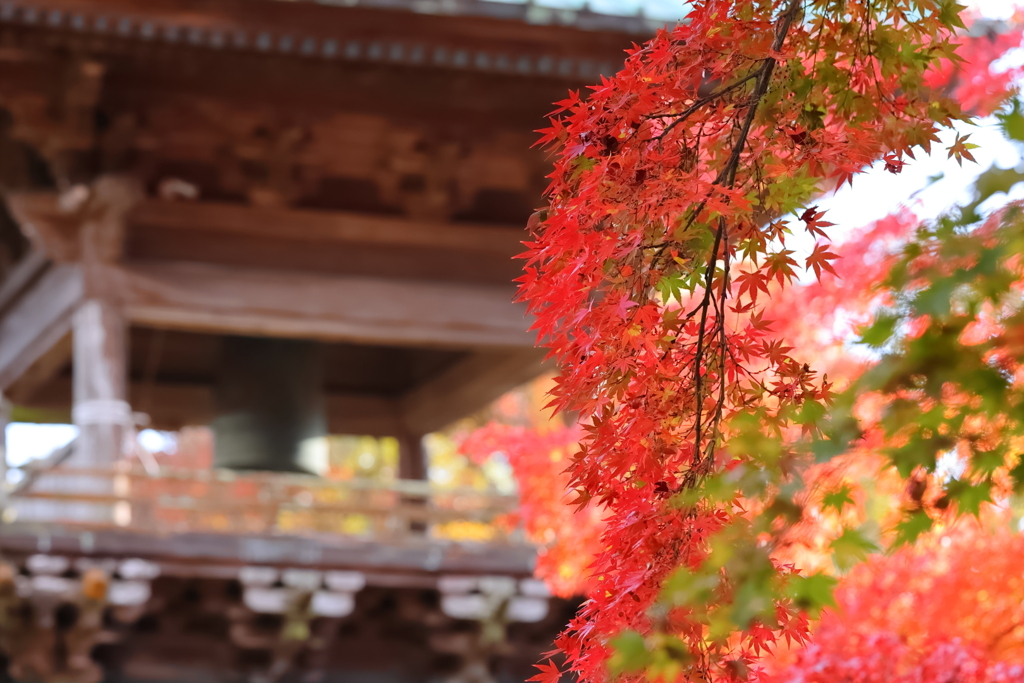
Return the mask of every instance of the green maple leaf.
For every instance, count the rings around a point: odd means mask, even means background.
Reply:
[[[857,529],[848,528],[830,544],[830,548],[833,552],[833,560],[835,564],[841,571],[845,571],[866,558],[870,554],[879,550],[878,546],[861,531]]]
[[[913,544],[920,535],[930,530],[933,524],[933,520],[922,510],[917,510],[909,515],[896,526],[896,538],[891,549],[895,550],[904,545]]]
[[[609,661],[609,668],[615,673],[635,673],[644,669],[650,664],[651,657],[642,634],[628,629],[613,638],[610,643],[613,653]]]
[[[822,573],[817,573],[809,576],[794,576],[790,578],[786,586],[786,593],[797,607],[805,611],[813,617],[817,617],[824,607],[835,605],[833,590],[838,581],[836,578]]]
[[[829,492],[823,497],[822,508],[826,509],[833,508],[836,512],[841,513],[846,505],[853,505],[854,501],[851,496],[852,490],[848,485],[844,484],[839,489]]]
[[[860,343],[876,348],[881,348],[891,339],[895,332],[900,321],[900,317],[890,314],[883,314],[878,316],[872,324],[861,332]]]
[[[946,493],[952,499],[957,501],[962,512],[978,515],[982,503],[991,501],[991,482],[985,481],[975,484],[962,480],[952,480],[946,486]]]

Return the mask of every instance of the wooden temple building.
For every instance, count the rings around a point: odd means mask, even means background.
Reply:
[[[487,524],[515,504],[499,496],[435,490],[427,484],[421,437],[483,407],[542,370],[522,306],[512,302],[523,228],[543,189],[546,159],[530,146],[553,101],[615,69],[625,47],[654,28],[643,16],[607,16],[592,11],[479,0],[3,0],[0,11],[0,418],[75,423],[79,436],[4,491],[0,544],[0,649],[2,678],[20,682],[177,681],[522,682],[575,606],[549,596],[530,576],[534,549],[513,531],[472,542],[447,537],[437,529],[458,520]],[[318,479],[318,437],[327,434],[391,435],[401,443],[398,484],[363,488]],[[173,429],[208,424],[214,435],[214,469],[184,473],[145,469],[133,452],[135,428]]]

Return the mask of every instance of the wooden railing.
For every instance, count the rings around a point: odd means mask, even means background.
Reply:
[[[218,532],[237,534],[288,534],[343,535],[385,541],[414,537],[489,542],[519,541],[519,534],[509,519],[517,504],[515,498],[485,491],[437,487],[421,481],[382,482],[367,480],[335,481],[300,475],[262,472],[242,473],[225,470],[162,470],[154,476],[137,467],[102,470],[73,469],[59,466],[33,474],[33,485],[7,490],[3,518],[7,524],[49,524],[81,528],[118,527],[148,533]]]

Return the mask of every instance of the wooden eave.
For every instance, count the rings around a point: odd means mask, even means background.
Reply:
[[[318,3],[269,0],[23,0],[0,5],[0,27],[45,33],[47,44],[114,52],[130,43],[150,44],[163,50],[203,50],[228,54],[244,53],[307,60],[364,62],[577,81],[593,81],[601,74],[611,74],[622,60],[622,50],[652,31],[647,22],[630,22],[628,17],[609,17],[607,21],[597,21],[594,13],[548,11],[550,18],[573,19],[566,25],[540,25],[528,23],[530,8],[471,0],[458,0],[454,5],[438,4],[438,9],[457,7],[452,15],[416,12],[421,3],[370,0],[372,6],[330,6]],[[458,14],[457,5],[487,6],[492,17]],[[595,30],[585,30],[574,25],[581,18]],[[495,17],[501,15],[523,15],[514,21]]]

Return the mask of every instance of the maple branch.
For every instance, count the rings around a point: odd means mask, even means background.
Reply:
[[[682,123],[702,107],[740,87],[749,81],[758,77],[759,71],[754,71],[732,84],[720,90],[700,98],[684,111],[676,114],[659,114],[646,116],[647,119],[653,119],[676,118],[673,122],[666,127],[664,131],[653,139],[660,142],[663,138],[677,126]]]
[[[848,0],[837,6],[800,0],[693,2],[687,21],[630,50],[625,69],[583,98],[576,92],[560,104],[541,140],[559,153],[548,194],[550,207],[530,244],[520,291],[562,372],[551,394],[555,407],[580,413],[580,447],[565,472],[568,487],[607,516],[591,571],[602,582],[557,643],[571,673],[585,683],[608,681],[613,639],[627,629],[641,634],[652,663],[682,653],[676,677],[699,682],[746,679],[768,645],[806,636],[806,619],[774,619],[780,607],[794,616],[822,601],[815,597],[808,605],[781,590],[791,569],[763,561],[775,543],[791,542],[782,535],[809,506],[786,487],[800,477],[794,465],[803,448],[790,429],[801,426],[805,437],[821,434],[830,397],[827,383],[797,361],[761,315],[775,306],[757,298],[793,281],[791,251],[771,246],[786,224],[774,214],[815,194],[822,179],[853,176],[862,159],[879,149],[906,150],[945,123],[934,121],[934,102],[947,122],[956,106],[925,83],[931,60],[948,54],[957,12],[906,18],[892,0]],[[678,567],[722,589],[666,599],[663,589]],[[753,459],[760,472],[724,479],[722,490],[711,483],[723,470],[717,456]],[[708,617],[737,615],[751,608],[743,620],[725,619],[722,639],[707,638]],[[896,51],[864,47],[883,25]],[[897,114],[878,84],[906,98]],[[818,272],[828,260],[821,248],[808,261]],[[644,663],[635,678],[657,678],[658,668]],[[821,222],[812,211],[804,221],[813,233]],[[763,464],[756,459],[770,449],[781,456]],[[737,298],[731,296],[731,269],[737,269]],[[686,602],[692,611],[664,616]],[[751,521],[732,534],[732,520]],[[672,649],[659,638],[670,633]],[[550,681],[559,675],[549,661]],[[728,540],[723,553],[716,539]]]
[[[701,306],[701,316],[698,331],[697,347],[694,358],[694,381],[696,405],[695,410],[694,435],[694,457],[699,459],[692,464],[696,466],[700,461],[699,456],[702,437],[701,427],[703,399],[702,395],[703,381],[701,373],[701,363],[703,359],[707,318],[709,313],[713,287],[713,281],[714,265],[717,261],[717,253],[725,232],[724,217],[719,219],[719,225],[705,274],[705,292]]]
[[[740,156],[745,148],[757,109],[758,104],[767,92],[776,63],[776,58],[769,56],[764,59],[761,68],[726,88],[732,89],[752,78],[757,78],[757,83],[748,103],[748,111],[740,130],[739,138],[725,166],[716,178],[713,185],[733,187]],[[776,36],[771,47],[771,52],[778,52],[781,48],[799,9],[801,0],[792,0],[780,18],[776,31]],[[707,203],[707,196],[691,214],[685,227],[690,227]],[[659,250],[656,260],[671,241],[657,245],[650,245],[643,248],[655,248]],[[717,261],[717,249],[713,249],[710,258],[710,263]],[[668,129],[655,139],[660,140],[668,131]],[[677,119],[669,128],[679,123]],[[716,246],[720,243],[716,234]],[[701,305],[706,305],[707,297]],[[696,102],[690,109],[697,107]]]
[[[694,359],[695,410],[694,433],[694,457],[698,457],[703,437],[702,428],[703,408],[701,364],[703,360],[707,319],[712,297],[714,271],[718,258],[718,250],[725,238],[726,228],[724,216],[720,220],[714,243],[705,271],[705,292],[701,306],[701,318],[698,330],[697,348]],[[757,106],[767,92],[777,59],[769,54],[757,74],[757,82],[750,99],[749,108],[740,128],[738,139],[725,166],[717,177],[714,185],[734,187],[740,158],[747,145],[748,138],[757,112]],[[776,27],[776,34],[770,50],[776,53],[780,50],[801,6],[801,0],[790,0],[790,4],[782,14]],[[720,422],[722,405],[716,407],[716,415],[712,423],[712,430],[716,431]],[[728,277],[728,248],[724,257],[726,271],[723,276],[723,298]],[[724,349],[724,319],[720,315],[717,323],[721,328]],[[722,382],[721,399],[724,403],[724,363],[720,382]]]
[[[757,106],[767,92],[777,60],[771,56],[767,56],[764,61],[760,70],[757,83],[751,97],[751,103],[741,128],[738,140],[726,165],[716,180],[716,184],[720,184],[723,179],[726,186],[731,188],[734,184],[740,156],[746,147],[747,141],[757,110]],[[779,24],[776,28],[776,36],[771,47],[771,52],[779,52],[800,8],[800,0],[792,0],[779,20]]]
[[[719,396],[717,401],[715,414],[712,424],[712,433],[717,433],[720,424],[725,403],[726,373],[726,354],[729,349],[727,341],[725,317],[725,309],[729,291],[730,253],[727,242],[724,249],[724,256],[723,277],[721,299],[721,310],[718,316],[718,323],[721,349],[723,354],[720,358]],[[725,219],[721,216],[720,221],[721,228],[725,231]],[[709,469],[711,458],[706,458],[705,471]],[[724,239],[728,242],[728,236],[725,232]]]

